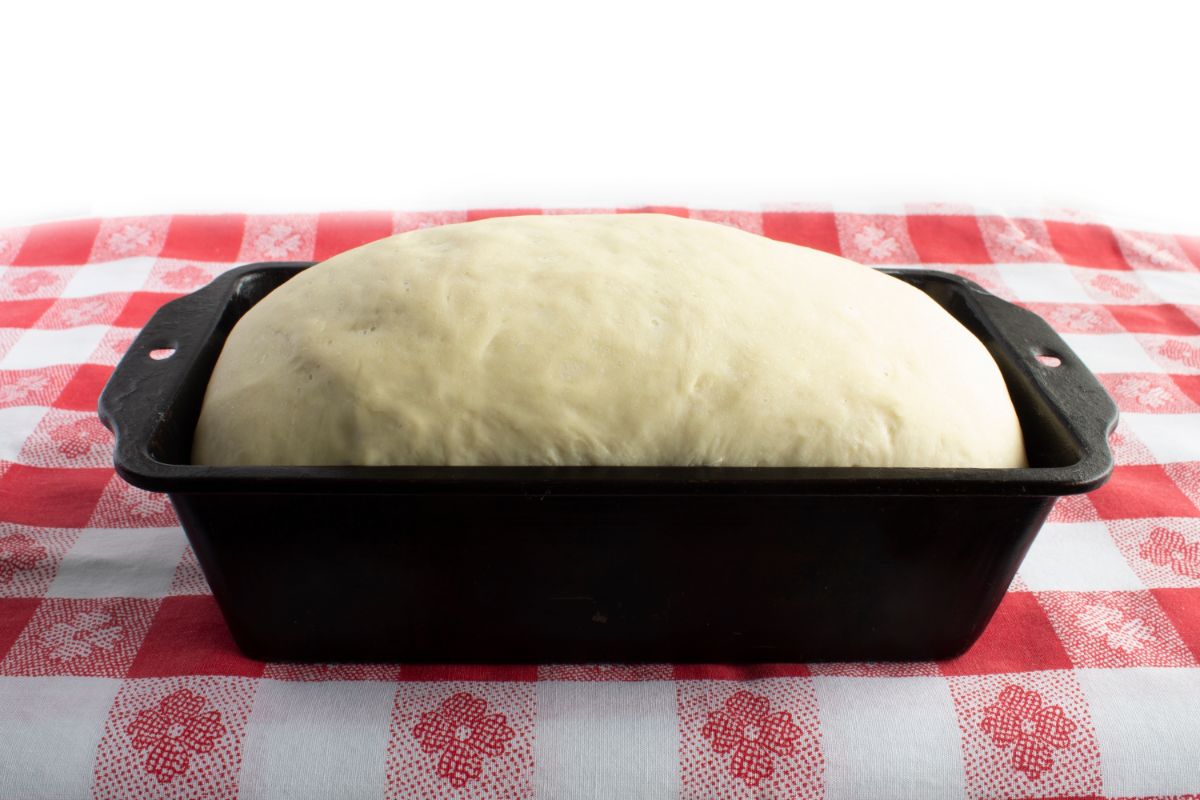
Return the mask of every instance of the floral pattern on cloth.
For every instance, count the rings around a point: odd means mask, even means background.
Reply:
[[[1035,781],[1054,767],[1053,751],[1070,746],[1070,737],[1077,727],[1076,723],[1067,717],[1060,706],[1045,706],[1039,693],[1011,683],[1001,691],[996,703],[986,708],[980,726],[997,746],[1004,748],[1012,747],[1011,765]]]
[[[16,533],[0,537],[0,585],[12,583],[18,570],[33,570],[47,557],[47,550],[30,537],[24,534]]]
[[[157,706],[143,710],[126,729],[134,749],[148,751],[143,768],[161,783],[168,783],[187,772],[194,754],[210,752],[226,733],[219,710],[204,710],[208,698],[194,694],[186,689],[181,689],[165,697]]]
[[[837,214],[835,218],[843,255],[852,260],[867,264],[916,263],[920,260],[912,244],[903,218],[872,215],[850,214]]]
[[[96,800],[123,800],[134,797],[153,797],[162,800],[237,797],[239,776],[243,762],[242,746],[256,691],[255,679],[220,676],[192,676],[125,680],[111,706],[97,752],[91,796]]]
[[[676,683],[679,722],[682,798],[757,798],[762,797],[821,798],[825,791],[825,762],[816,694],[811,677],[776,677],[730,684],[723,681],[685,680]]]
[[[478,800],[501,797],[532,798],[534,766],[533,751],[534,715],[537,708],[533,681],[400,681],[394,700],[387,753],[387,777],[386,800],[406,800],[413,797],[451,797]],[[394,668],[390,679],[397,679]]]
[[[1158,353],[1171,361],[1200,372],[1200,345],[1177,339],[1168,339],[1158,349]]]
[[[8,288],[19,297],[30,297],[45,293],[42,291],[58,286],[64,282],[65,277],[44,269],[23,269],[21,270],[13,270],[6,274],[5,279]]]
[[[118,476],[114,476],[106,486],[89,522],[89,526],[113,528],[165,527],[179,524],[166,495],[147,491],[127,483]]]
[[[316,238],[316,217],[301,214],[290,217],[269,215],[248,221],[239,257],[241,261],[275,261],[306,260],[312,257]]]
[[[1067,654],[1075,666],[1092,668],[1145,667],[1178,667],[1195,665],[1195,659],[1151,593],[1144,591],[1077,592],[1037,592],[1037,599],[1046,612]]]
[[[389,232],[464,221],[463,211],[73,220],[0,233],[0,488],[0,740],[20,744],[31,718],[80,745],[68,759],[50,747],[0,753],[0,783],[14,796],[201,799],[247,797],[262,791],[266,772],[297,778],[276,792],[319,794],[318,782],[351,777],[347,765],[373,777],[372,797],[528,798],[568,796],[560,787],[655,786],[684,800],[889,796],[887,791],[857,792],[859,778],[975,799],[1048,797],[1177,797],[1194,790],[1188,746],[1197,715],[1193,691],[1200,658],[1200,464],[1189,438],[1200,415],[1200,238],[1111,228],[1080,217],[1008,218],[960,208],[908,209],[921,218],[805,207],[806,218],[766,217],[755,211],[670,210],[740,228],[791,236],[872,264],[927,267],[964,276],[1044,317],[1095,368],[1102,383],[1128,416],[1112,440],[1119,469],[1099,492],[1062,498],[1053,506],[1038,569],[1013,580],[1022,614],[997,615],[977,650],[951,662],[809,664],[776,671],[693,664],[556,664],[513,670],[479,666],[423,670],[395,664],[248,664],[235,651],[192,550],[162,558],[148,584],[139,548],[114,547],[112,540],[179,525],[166,495],[131,487],[112,472],[111,438],[95,420],[96,395],[160,295],[185,294],[247,260],[312,259]],[[889,702],[888,709],[834,703],[836,682],[854,705],[856,685],[870,681]],[[309,703],[318,731],[289,724],[298,704]],[[1156,726],[1154,764],[1143,759],[1145,725]],[[907,735],[924,760],[906,762],[896,737]],[[896,692],[893,708],[889,687],[922,683],[929,693]],[[297,753],[314,744],[326,759],[303,760]],[[72,792],[51,785],[71,772]],[[924,723],[941,746],[926,747]],[[468,711],[445,711],[456,696]],[[954,218],[941,235],[937,215]]]
[[[1100,757],[1086,697],[1072,672],[1051,670],[1022,673],[953,676],[947,679],[961,730],[966,794],[970,800],[1003,797],[1053,797],[1098,795],[1102,788]]]
[[[426,753],[439,753],[436,768],[438,776],[447,779],[456,789],[480,777],[484,757],[502,755],[508,742],[516,735],[507,724],[504,714],[487,714],[487,701],[464,692],[459,692],[446,699],[437,710],[423,713],[419,724],[411,732]]]
[[[1161,526],[1156,526],[1151,531],[1148,538],[1141,544],[1138,551],[1141,558],[1155,565],[1168,567],[1178,575],[1190,578],[1200,579],[1200,541],[1188,541],[1180,532]]]
[[[0,382],[0,405],[18,405],[31,398],[31,396],[40,391],[48,384],[49,380],[45,375],[27,374],[21,375],[12,380]]]
[[[127,675],[159,606],[159,600],[142,598],[52,598],[42,599],[23,631],[0,661],[0,675],[25,676],[75,676],[121,678]]]
[[[94,649],[111,651],[122,636],[122,625],[114,624],[114,616],[103,609],[78,613],[70,622],[59,622],[38,634],[39,643],[51,659],[66,661],[91,655]]]
[[[1089,605],[1075,617],[1079,626],[1090,633],[1105,640],[1109,647],[1126,653],[1130,653],[1142,648],[1148,642],[1153,642],[1156,638],[1154,629],[1139,618],[1127,618],[1121,610],[1108,605],[1097,604]]]
[[[750,786],[756,786],[774,773],[776,759],[794,756],[797,750],[797,739],[803,734],[787,711],[771,711],[769,699],[741,690],[732,695],[719,710],[710,713],[701,735],[710,740],[715,754],[731,754],[729,772]]]
[[[112,437],[98,420],[90,416],[80,418],[73,421],[57,425],[50,433],[50,439],[55,442],[57,451],[68,459],[74,460],[89,455],[95,445],[108,443]]]

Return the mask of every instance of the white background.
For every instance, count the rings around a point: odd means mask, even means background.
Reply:
[[[377,208],[408,209],[501,205],[691,204],[734,207],[795,200],[871,208],[906,201],[942,201],[1034,212],[1047,206],[1086,209],[1144,228],[1200,232],[1200,19],[1196,3],[928,2],[725,3],[606,0],[586,3],[497,0],[488,3],[230,2],[6,3],[0,18],[0,225],[78,216],[185,211],[302,211]]]

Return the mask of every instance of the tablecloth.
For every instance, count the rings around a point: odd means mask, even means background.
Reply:
[[[260,664],[236,651],[168,502],[117,479],[111,467],[111,437],[95,417],[97,394],[138,329],[160,305],[249,260],[316,260],[394,232],[522,210],[137,217],[82,220],[0,230],[0,798],[749,798],[861,798],[1174,797],[1200,790],[1200,239],[1116,228],[1075,214],[1009,216],[953,206],[906,207],[891,213],[845,213],[826,208],[797,206],[749,211],[657,209],[724,223],[874,264],[927,266],[963,275],[1043,315],[1100,378],[1122,410],[1113,442],[1118,466],[1105,488],[1059,502],[982,639],[963,657],[939,663],[886,664],[418,666]]]

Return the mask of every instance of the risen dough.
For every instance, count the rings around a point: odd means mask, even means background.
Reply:
[[[232,330],[211,378],[194,439],[194,462],[214,465],[765,465],[1021,467],[1026,463],[1020,426],[999,370],[982,343],[921,291],[852,261],[711,223],[647,214],[507,217],[414,231],[358,247],[302,272],[255,305]]]

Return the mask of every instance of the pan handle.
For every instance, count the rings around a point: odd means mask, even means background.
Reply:
[[[155,441],[181,443],[175,446],[190,446],[191,432],[208,380],[224,342],[225,334],[246,310],[246,302],[238,302],[244,280],[275,280],[276,285],[310,264],[297,262],[268,265],[279,270],[264,270],[264,264],[252,264],[226,271],[201,289],[164,304],[144,326],[118,364],[98,398],[98,414],[103,424],[115,434],[114,461],[118,473],[132,484],[151,489],[164,474],[165,465],[156,454],[184,467],[189,462],[190,452],[155,454],[151,448]],[[164,431],[186,425],[187,431],[174,430],[171,436],[161,435]]]
[[[1113,462],[1107,439],[1118,422],[1118,409],[1113,400],[1088,367],[1044,319],[1035,313],[996,296],[972,283],[964,281],[969,287],[968,300],[981,308],[980,321],[990,329],[992,341],[1008,349],[1023,377],[1031,381],[1046,395],[1050,397],[1062,423],[1070,430],[1082,447],[1083,457],[1074,467],[1080,490],[1089,490],[1102,484],[1111,473]]]

